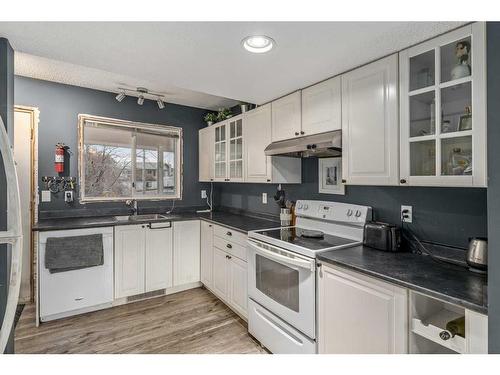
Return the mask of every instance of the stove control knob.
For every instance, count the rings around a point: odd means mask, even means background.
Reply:
[[[297,203],[297,207],[298,209],[302,209],[303,208],[303,204],[301,203]]]
[[[308,205],[306,204],[303,205],[304,210],[307,210],[308,209]]]
[[[355,214],[356,217],[360,217],[361,215],[361,211],[359,210],[357,210]]]
[[[353,212],[351,209],[348,209],[346,214],[348,217],[352,216]]]

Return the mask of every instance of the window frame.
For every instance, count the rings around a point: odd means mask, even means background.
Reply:
[[[154,201],[173,200],[182,200],[183,186],[183,129],[179,127],[131,121],[84,114],[78,114],[78,162],[79,184],[79,201],[81,204],[102,202],[123,202],[129,200]],[[175,173],[175,182],[176,190],[175,194],[169,195],[150,195],[137,193],[135,190],[136,158],[134,156],[136,152],[136,145],[135,140],[132,145],[132,192],[131,196],[113,197],[85,197],[85,168],[83,168],[84,158],[84,131],[86,122],[93,122],[109,126],[143,130],[146,130],[159,135],[164,134],[174,134],[178,139],[175,151],[176,155],[175,160],[176,164]],[[160,159],[157,164],[160,165]]]

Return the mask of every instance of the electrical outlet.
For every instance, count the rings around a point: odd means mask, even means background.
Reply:
[[[44,202],[50,202],[51,200],[51,192],[48,190],[42,190],[41,193],[41,201]]]
[[[412,223],[413,214],[412,211],[412,206],[408,206],[402,205],[401,208],[401,213],[402,221],[406,223]]]
[[[201,190],[201,197],[202,199],[206,199],[207,197],[207,191],[205,190]]]
[[[262,193],[262,202],[263,204],[267,204],[267,193]]]

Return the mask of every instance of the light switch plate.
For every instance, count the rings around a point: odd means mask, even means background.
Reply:
[[[402,221],[406,223],[412,223],[413,214],[412,211],[412,206],[408,206],[402,205],[401,208],[401,213]],[[403,217],[403,211],[406,210],[408,211],[404,214],[408,217],[404,218]]]
[[[262,202],[263,204],[267,204],[267,193],[262,193]]]
[[[41,201],[44,202],[50,202],[51,200],[51,192],[48,190],[42,190],[41,193]]]
[[[207,194],[206,190],[201,190],[201,197],[202,199],[206,199],[207,198]]]

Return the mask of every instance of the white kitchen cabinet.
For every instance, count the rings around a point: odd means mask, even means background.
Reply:
[[[233,308],[243,316],[247,316],[247,301],[248,297],[247,280],[247,263],[233,256],[229,256],[228,261],[229,276],[228,279],[229,284],[228,291],[228,302]]]
[[[309,87],[302,90],[302,118],[301,129],[306,136],[309,135],[327,132],[341,129],[341,81],[340,76],[337,76]]]
[[[150,223],[145,229],[146,233],[145,238],[145,292],[148,292],[172,287],[173,279],[173,232],[171,223]]]
[[[342,75],[342,167],[343,179],[346,184],[357,185],[399,185],[399,133],[398,110],[398,55],[394,54],[364,66]]]
[[[340,268],[323,264],[318,273],[318,343],[319,353],[326,354],[375,354],[408,353],[408,301],[407,290],[382,281]]]
[[[144,225],[126,225],[115,227],[115,298],[121,298],[143,293],[145,290],[145,252],[146,242],[145,240],[146,234]]]
[[[236,182],[243,182],[244,178],[244,170],[245,166],[243,153],[244,145],[243,129],[244,125],[243,115],[239,115],[216,124],[211,127],[214,142],[213,151],[214,155],[213,160],[214,175],[213,180],[218,181],[227,182],[231,181]]]
[[[271,104],[266,104],[244,114],[244,119],[245,125],[243,129],[244,146],[245,154],[245,182],[264,183],[301,183],[301,160],[298,158],[280,157],[276,156],[272,157],[265,155],[265,149],[272,141],[271,108]]]
[[[173,257],[174,269],[174,286],[191,283],[198,282],[200,281],[200,224],[198,220],[193,220],[191,221],[181,221],[173,223],[174,231],[174,253]]]
[[[400,169],[401,185],[487,187],[486,123],[486,92],[485,23],[477,22],[430,40],[400,52],[400,112],[401,134],[400,140],[401,158]],[[464,53],[464,47],[469,49],[468,58],[460,63],[457,57],[457,50]]]
[[[272,142],[280,141],[303,135],[301,133],[301,91],[297,91],[293,93],[276,100],[271,103],[272,117]]]
[[[228,158],[227,151],[227,133],[228,121],[223,121],[211,127],[211,129],[214,135],[214,181],[227,181],[227,162]]]
[[[214,175],[214,161],[215,133],[212,127],[207,127],[199,130],[199,182],[208,182],[213,181]]]
[[[212,275],[213,267],[213,225],[205,221],[201,220],[200,227],[200,240],[201,262],[201,281],[206,287],[211,288],[213,279]]]
[[[229,255],[220,249],[215,247],[213,249],[213,279],[212,288],[215,294],[224,301],[228,299],[228,277],[229,273],[228,268],[227,258]]]

